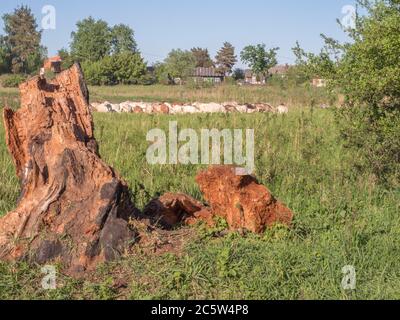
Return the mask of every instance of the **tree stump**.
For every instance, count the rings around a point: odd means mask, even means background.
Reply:
[[[231,229],[245,229],[255,233],[263,233],[266,228],[278,223],[279,224],[290,225],[293,218],[293,212],[282,203],[276,199],[266,187],[258,182],[256,178],[250,175],[237,175],[237,169],[233,166],[213,166],[197,174],[196,180],[203,194],[205,199],[210,205],[212,214],[224,218],[227,222]]]
[[[130,242],[135,241],[136,232],[130,228],[129,219],[136,216],[138,212],[132,203],[127,185],[112,168],[105,163],[99,156],[97,143],[94,137],[94,128],[89,105],[89,96],[79,64],[75,65],[57,75],[55,79],[49,82],[40,77],[35,77],[20,85],[21,101],[21,108],[15,112],[8,108],[4,109],[4,118],[7,146],[13,158],[17,174],[20,178],[22,191],[15,211],[10,212],[0,219],[0,259],[7,260],[27,259],[40,263],[59,260],[72,271],[79,272],[92,269],[100,262],[116,259],[123,254]]]

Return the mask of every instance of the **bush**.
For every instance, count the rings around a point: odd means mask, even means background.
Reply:
[[[359,166],[369,170],[382,182],[387,182],[400,181],[400,92],[399,88],[400,78],[400,35],[398,31],[400,27],[400,12],[398,8],[397,0],[379,1],[376,5],[369,8],[369,15],[359,19],[357,29],[353,31],[354,43],[346,49],[342,60],[339,65],[337,76],[337,83],[344,92],[348,101],[347,108],[340,113],[343,132],[349,146],[360,150],[364,160]]]
[[[233,75],[231,76],[237,81],[246,79],[245,78],[245,71],[243,69],[237,68],[233,71]]]
[[[345,29],[353,42],[341,44],[335,40],[324,36],[325,46],[320,55],[305,53],[298,44],[293,50],[298,60],[298,70],[309,78],[316,75],[326,78],[330,89],[339,89],[345,98],[343,104],[344,108],[338,112],[338,119],[347,147],[352,148],[360,155],[361,160],[355,163],[355,167],[371,174],[381,182],[388,185],[397,186],[400,181],[400,46],[400,19],[399,0],[382,0],[372,1],[367,0],[359,2],[366,14],[356,15],[355,29]]]
[[[114,81],[119,84],[138,84],[141,77],[145,75],[146,71],[146,66],[142,58],[138,53],[125,52],[117,55],[111,56],[110,67],[109,72],[115,77]]]
[[[377,177],[379,181],[395,186],[399,184],[400,178],[400,108],[390,110],[383,108],[375,108],[371,105],[362,107],[352,108],[345,108],[339,111],[342,129],[342,134],[346,140],[348,147],[359,149],[362,156],[361,161],[354,165],[363,171],[368,170]]]
[[[168,73],[167,68],[165,63],[158,63],[154,65],[154,72],[156,79],[157,83],[165,85],[173,85],[174,83],[174,81],[171,75]]]
[[[117,55],[109,56],[95,62],[84,62],[82,66],[87,83],[91,85],[105,85],[128,84],[138,84],[141,78],[145,75],[146,67],[140,55],[136,53],[125,52]]]
[[[164,62],[164,66],[166,74],[173,79],[178,78],[185,80],[189,77],[193,70],[196,66],[196,59],[194,55],[191,51],[183,51],[179,49],[175,50],[172,50],[168,55]]]
[[[62,48],[62,49],[58,51],[58,55],[60,56],[62,60],[62,64],[61,66],[62,70],[65,70],[70,68],[74,63],[74,59],[71,55],[66,49]]]
[[[156,76],[150,73],[144,74],[146,75],[141,76],[138,83],[141,85],[152,85],[156,83],[157,81],[157,80]]]
[[[19,86],[19,84],[20,84],[26,80],[26,76],[19,74],[13,74],[9,75],[6,75],[1,81],[2,86],[5,88],[14,88]]]
[[[104,85],[107,80],[103,73],[101,60],[96,62],[86,62],[82,63],[82,67],[87,84],[92,85]]]

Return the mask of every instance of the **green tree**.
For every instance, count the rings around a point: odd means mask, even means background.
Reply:
[[[236,79],[236,81],[245,79],[245,72],[244,70],[240,68],[236,68],[233,72],[233,77],[235,81]]]
[[[173,78],[177,78],[186,79],[192,72],[196,65],[196,60],[192,52],[188,51],[184,51],[180,49],[176,49],[171,51],[168,55],[164,62],[165,66],[164,71],[169,79]]]
[[[146,72],[146,65],[143,60],[143,59],[139,53],[129,52],[124,52],[112,56],[113,75],[114,75],[116,83],[123,84],[138,84],[138,83],[142,76],[144,76]]]
[[[102,85],[109,85],[112,80],[108,74],[107,74],[105,69],[104,68],[104,61],[102,60],[101,60],[93,62],[89,61],[83,61],[81,64],[84,74],[85,80],[87,84],[95,86]]]
[[[68,51],[67,49],[63,48],[58,51],[58,56],[60,56],[62,60],[62,69],[66,69],[71,67],[73,65],[74,61],[73,57],[71,55]]]
[[[20,6],[14,10],[14,13],[3,15],[4,25],[4,30],[6,34],[4,40],[9,50],[11,62],[11,71],[14,73],[29,73],[39,68],[40,65],[44,57],[45,49],[40,45],[41,39],[41,32],[37,30],[38,27],[34,16],[30,8],[26,6]]]
[[[167,65],[163,62],[158,62],[154,64],[154,72],[157,82],[163,84],[167,85],[171,85],[175,83],[174,82],[172,76],[168,74],[166,66]]]
[[[194,56],[196,60],[196,67],[203,67],[207,68],[214,67],[214,63],[212,60],[208,51],[208,49],[205,49],[197,47],[198,48],[192,48],[191,51]]]
[[[93,62],[98,61],[107,56],[111,53],[112,41],[112,33],[106,21],[100,20],[94,20],[91,16],[77,23],[77,31],[71,33],[72,42],[71,43],[71,53],[74,58],[79,61],[89,61]]]
[[[341,88],[347,99],[347,108],[342,110],[341,117],[344,127],[343,133],[350,146],[361,150],[364,157],[364,167],[371,168],[373,172],[381,181],[395,183],[398,187],[400,180],[400,0],[383,0],[376,3],[368,1],[362,5],[368,14],[357,19],[356,29],[347,31],[353,42],[345,46],[343,57],[340,62],[334,79],[336,84]]]
[[[294,49],[299,65],[305,73],[311,75],[316,73],[326,78],[330,87],[341,91],[345,97],[345,106],[338,113],[338,118],[347,147],[355,149],[361,157],[356,159],[355,167],[369,171],[382,182],[398,186],[400,179],[400,34],[400,0],[384,0],[372,1],[365,0],[357,2],[365,13],[361,15],[357,15],[354,29],[344,28],[352,42],[341,44],[330,38],[323,36],[325,40],[325,46],[319,55],[307,53],[297,45]]]
[[[134,38],[134,31],[128,26],[124,24],[120,24],[113,27],[111,33],[112,31],[112,54],[118,54],[127,52],[130,53],[137,52],[137,44]]]
[[[40,46],[38,51],[28,55],[26,62],[26,68],[25,73],[31,74],[33,73],[37,74],[42,66],[45,58],[47,57],[47,48],[43,46]]]
[[[252,45],[245,47],[241,53],[241,61],[249,65],[253,72],[259,76],[264,78],[268,76],[268,70],[273,67],[277,65],[277,52],[279,49],[278,47],[267,50],[265,44],[260,44],[256,45]]]
[[[8,47],[4,37],[2,36],[0,36],[0,73],[9,73],[11,68],[11,56],[10,51]]]
[[[233,68],[237,61],[237,58],[235,54],[235,48],[229,42],[225,42],[223,46],[218,52],[216,58],[215,57],[217,67],[219,72],[225,76],[231,74]]]
[[[335,77],[341,57],[341,53],[345,49],[339,43],[323,35],[321,35],[325,41],[325,44],[319,54],[309,53],[300,47],[299,41],[292,49],[292,51],[296,58],[296,69],[299,76],[308,80],[318,77],[328,79],[332,79]]]
[[[82,65],[86,81],[91,85],[105,85],[128,84],[138,84],[146,72],[146,65],[139,53],[129,52],[123,52],[123,53],[107,56],[100,60],[95,62],[87,61],[82,63]]]

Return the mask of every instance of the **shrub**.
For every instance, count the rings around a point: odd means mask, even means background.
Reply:
[[[168,73],[167,68],[165,63],[156,63],[154,66],[154,73],[158,84],[159,83],[165,85],[173,85],[174,83],[172,76]]]
[[[138,84],[141,78],[146,73],[146,67],[141,56],[137,53],[124,52],[124,53],[106,57],[98,61],[92,62],[87,61],[82,64],[83,69],[87,83],[91,85],[105,85],[128,84]]]
[[[82,63],[82,67],[85,77],[86,82],[90,85],[104,85],[107,79],[105,79],[102,73],[102,68],[101,63],[102,62],[99,61],[95,62],[86,62]]]
[[[109,71],[115,79],[113,80],[119,84],[138,84],[141,77],[145,75],[146,71],[146,66],[142,58],[138,53],[125,52],[117,55],[111,56],[110,67]]]
[[[167,74],[167,78],[174,78],[172,79],[179,78],[185,81],[189,77],[193,70],[196,66],[196,59],[192,52],[188,51],[183,51],[179,49],[175,50],[172,50],[168,55],[164,62],[165,73]]]
[[[156,83],[157,81],[157,80],[156,76],[150,73],[144,74],[146,75],[141,76],[138,83],[141,85],[152,85]]]
[[[246,79],[245,78],[245,71],[243,69],[237,68],[233,71],[233,75],[231,76],[237,81]]]
[[[304,52],[299,45],[293,49],[298,61],[298,69],[307,77],[318,75],[329,80],[328,85],[329,89],[339,89],[345,98],[344,108],[338,112],[338,119],[347,147],[352,148],[360,155],[362,160],[355,163],[355,167],[374,175],[380,182],[391,185],[398,185],[400,180],[400,66],[400,19],[399,0],[381,0],[373,1],[365,0],[359,2],[366,14],[356,16],[355,29],[345,29],[353,42],[342,44],[323,35],[326,45],[319,55]]]
[[[74,59],[71,55],[67,50],[68,49],[63,48],[62,49],[58,51],[58,55],[60,56],[62,60],[62,64],[61,66],[63,70],[70,68],[74,63]]]
[[[365,161],[358,165],[370,170],[382,182],[400,181],[400,92],[399,88],[400,78],[400,35],[398,31],[400,27],[400,14],[397,1],[393,0],[387,1],[380,1],[375,5],[368,8],[370,14],[358,19],[357,28],[352,31],[354,43],[346,48],[344,56],[339,65],[337,76],[337,83],[344,92],[347,99],[347,107],[340,112],[343,132],[349,146],[360,149]]]
[[[5,76],[4,77],[1,81],[2,86],[6,88],[18,87],[19,85],[20,84],[26,80],[26,76],[19,74],[13,74]]]

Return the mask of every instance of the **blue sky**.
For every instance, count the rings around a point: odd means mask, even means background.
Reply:
[[[174,48],[190,49],[195,46],[207,47],[213,57],[224,41],[230,41],[236,48],[238,54],[244,46],[251,44],[264,43],[269,47],[281,47],[278,57],[280,63],[294,63],[294,58],[291,50],[297,39],[307,51],[318,52],[322,45],[320,36],[321,32],[340,40],[346,40],[335,19],[344,17],[341,9],[346,5],[354,5],[355,0],[248,0],[244,1],[230,0],[148,0],[144,1],[112,0],[100,0],[96,1],[86,0],[2,0],[0,14],[11,12],[17,6],[23,4],[31,7],[40,25],[43,16],[41,12],[44,5],[53,5],[56,10],[56,29],[43,31],[42,43],[48,48],[49,55],[55,54],[58,49],[69,46],[71,32],[75,29],[76,22],[90,15],[97,19],[101,18],[111,24],[126,23],[134,29],[139,48],[148,63],[163,60],[170,50]],[[3,24],[1,20],[0,29],[3,34]]]

